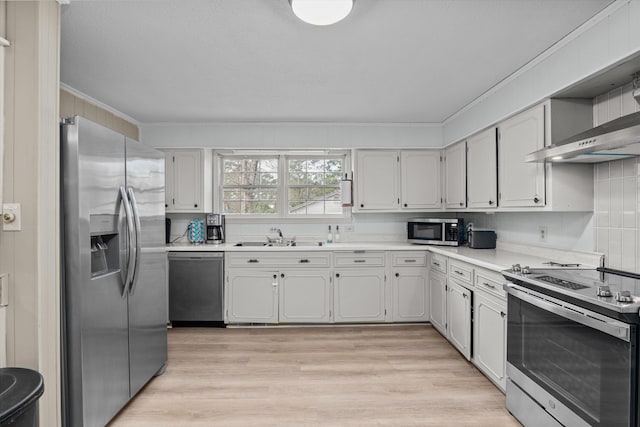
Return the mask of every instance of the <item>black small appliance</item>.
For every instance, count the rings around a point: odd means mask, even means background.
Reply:
[[[225,242],[225,215],[221,214],[206,214],[206,221],[207,233],[206,244],[220,244]]]

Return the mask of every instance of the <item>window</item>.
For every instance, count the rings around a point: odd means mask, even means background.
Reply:
[[[221,211],[227,214],[240,216],[289,218],[322,217],[344,217],[347,212],[341,205],[340,182],[345,173],[348,157],[347,151],[320,154],[307,152],[289,152],[266,156],[244,154],[236,150],[231,154],[216,152],[221,171],[220,182],[220,192]]]
[[[223,212],[233,214],[277,214],[278,176],[278,158],[223,158]]]
[[[287,158],[288,180],[288,204],[288,215],[342,215],[340,188],[340,181],[343,175],[343,158]]]

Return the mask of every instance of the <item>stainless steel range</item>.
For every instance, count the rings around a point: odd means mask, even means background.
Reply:
[[[602,268],[594,269],[561,268],[549,269],[532,269],[515,267],[502,273],[510,283],[506,286],[508,294],[507,354],[507,409],[526,426],[637,426],[640,421],[638,414],[638,327],[640,323],[640,274]]]

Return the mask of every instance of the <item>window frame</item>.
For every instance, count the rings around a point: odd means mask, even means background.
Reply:
[[[276,220],[285,220],[289,222],[312,222],[325,221],[329,223],[338,223],[351,222],[351,207],[342,207],[342,214],[290,214],[288,209],[289,187],[289,175],[288,160],[324,159],[343,159],[343,174],[351,175],[351,150],[248,150],[214,150],[214,166],[216,171],[213,175],[214,205],[217,211],[226,215],[227,219],[233,222],[272,222]],[[278,179],[276,205],[276,214],[258,214],[224,213],[224,170],[223,166],[225,158],[266,159],[278,159]]]

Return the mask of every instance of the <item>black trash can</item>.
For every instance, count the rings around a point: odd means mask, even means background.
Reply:
[[[33,370],[22,368],[0,368],[0,427],[34,427],[38,426],[37,408],[37,401],[43,393],[44,389],[43,380],[42,376],[37,372]]]

